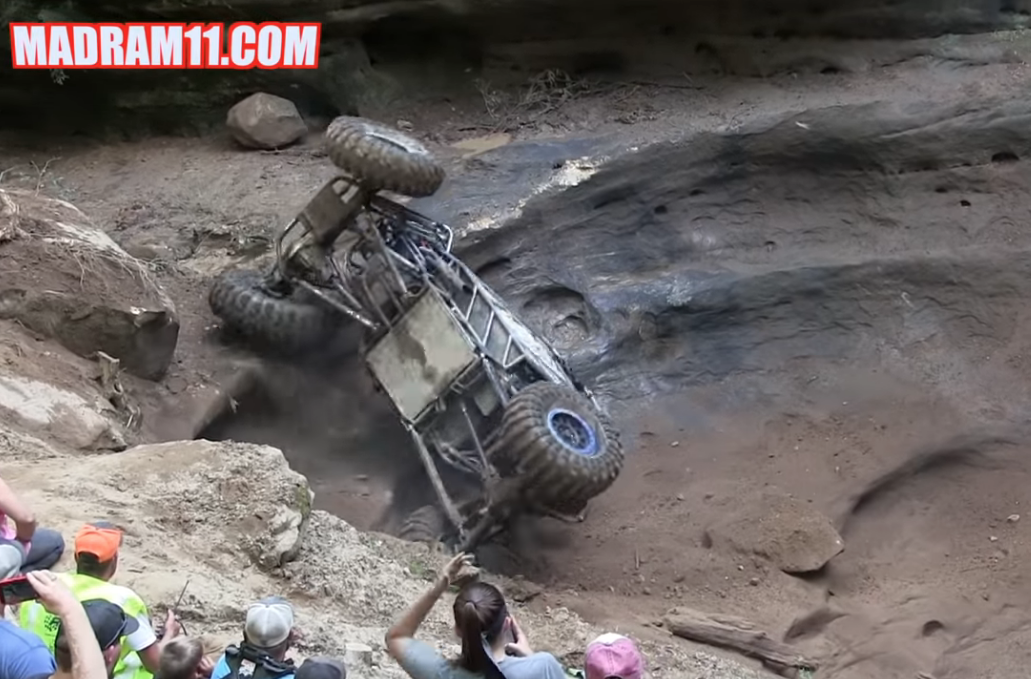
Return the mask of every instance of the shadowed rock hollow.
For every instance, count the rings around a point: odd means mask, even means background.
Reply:
[[[485,3],[468,0],[313,0],[300,3],[260,0],[228,3],[199,0],[177,3],[67,3],[50,0],[39,3],[12,3],[3,17],[10,21],[319,21],[323,24],[320,66],[317,70],[170,71],[74,71],[54,80],[37,71],[7,72],[0,90],[0,124],[84,135],[104,131],[122,135],[145,130],[164,133],[205,130],[223,123],[226,108],[259,90],[291,99],[308,120],[317,124],[342,113],[374,114],[402,99],[475,92],[475,80],[481,76],[495,83],[526,78],[547,69],[560,68],[575,74],[617,77],[630,74],[767,76],[806,69],[829,73],[850,72],[871,60],[892,63],[923,57],[965,60],[970,55],[942,55],[915,44],[902,49],[893,42],[1021,28],[1029,24],[1028,0],[899,0],[828,2],[820,0],[707,1],[645,0],[493,0]],[[855,41],[842,56],[828,56],[829,41]],[[879,41],[872,49],[862,42]],[[7,34],[2,41],[9,54]]]

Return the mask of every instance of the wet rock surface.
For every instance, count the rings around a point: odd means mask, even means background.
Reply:
[[[972,360],[978,347],[1007,341],[1027,287],[1026,240],[1011,213],[1012,200],[1026,196],[1022,181],[1027,165],[1014,161],[1031,153],[1031,107],[1016,99],[944,107],[877,104],[810,111],[773,124],[701,135],[628,154],[573,188],[532,200],[517,219],[496,230],[471,235],[464,255],[556,343],[572,356],[573,367],[620,398],[659,393],[810,358],[842,360],[875,353],[888,359],[918,345],[950,343]],[[1007,248],[985,242],[988,236],[1006,239]],[[988,326],[994,331],[989,339],[976,330]]]

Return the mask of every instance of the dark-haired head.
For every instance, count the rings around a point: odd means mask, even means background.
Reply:
[[[76,567],[76,571],[79,575],[83,575],[107,581],[111,579],[117,570],[117,556],[108,561],[101,561],[95,555],[87,553],[82,553],[75,556]]]
[[[487,583],[476,581],[465,586],[456,596],[453,606],[456,630],[462,641],[462,652],[458,664],[468,671],[483,674],[489,677],[500,676],[500,672],[488,654],[489,650],[499,639],[507,627],[508,611],[503,595],[496,587]]]

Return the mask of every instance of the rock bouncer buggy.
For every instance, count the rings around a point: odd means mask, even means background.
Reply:
[[[620,473],[625,456],[618,434],[590,391],[577,382],[552,348],[514,315],[499,296],[452,254],[453,230],[382,195],[381,190],[418,198],[435,194],[445,177],[442,167],[419,142],[391,128],[361,118],[341,117],[329,124],[325,139],[330,160],[344,172],[330,180],[275,240],[276,260],[270,271],[234,270],[221,273],[208,293],[212,311],[233,330],[281,351],[304,352],[326,342],[347,318],[364,326],[362,350],[367,368],[381,390],[385,391],[413,440],[440,504],[416,509],[401,526],[400,537],[416,541],[443,541],[454,549],[469,550],[505,530],[511,518],[521,511],[573,521],[580,519],[589,501],[607,489]],[[444,463],[474,481],[472,497],[452,497],[438,470]]]

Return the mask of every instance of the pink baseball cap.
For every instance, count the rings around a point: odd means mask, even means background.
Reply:
[[[585,657],[585,669],[586,679],[642,679],[644,668],[643,659],[635,643],[627,637],[613,633],[607,633],[598,637],[588,645]]]

